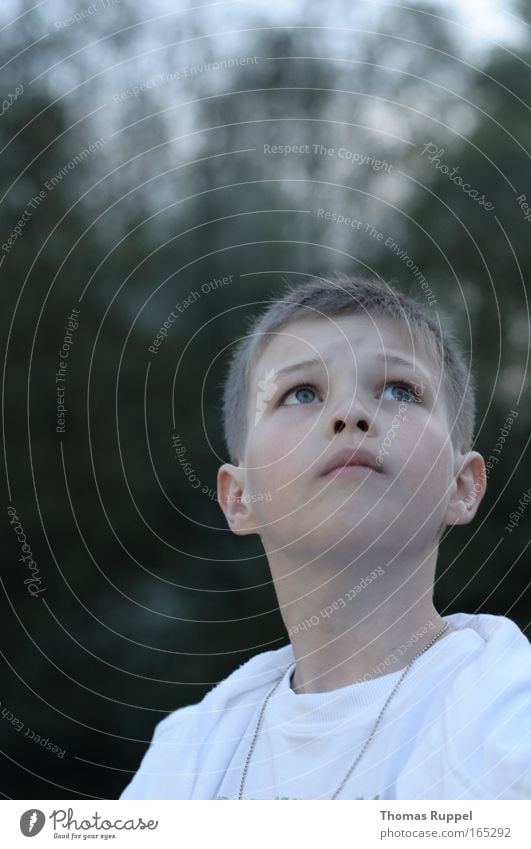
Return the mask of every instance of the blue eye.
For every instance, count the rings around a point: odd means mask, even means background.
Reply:
[[[391,398],[387,398],[386,400],[393,400],[399,402],[418,403],[418,397],[414,385],[407,382],[393,382],[388,384],[384,389],[384,394],[387,390],[391,390],[392,396]]]
[[[288,391],[281,400],[281,403],[285,405],[297,405],[310,404],[318,398],[316,390],[311,385],[301,385]],[[292,398],[297,400],[288,400]]]

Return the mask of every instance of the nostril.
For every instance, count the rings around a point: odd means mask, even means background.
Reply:
[[[364,432],[368,432],[369,427],[366,421],[362,420],[359,420],[357,424],[360,429]]]
[[[336,434],[340,432],[345,428],[345,424],[343,421],[339,420],[335,422],[334,429],[334,434]]]

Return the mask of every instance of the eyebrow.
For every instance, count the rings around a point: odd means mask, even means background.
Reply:
[[[275,379],[299,370],[316,366],[326,365],[321,358],[316,357],[299,362],[286,367],[275,372]],[[397,355],[391,355],[377,354],[374,359],[396,365],[400,365],[412,369],[417,368],[413,362]],[[420,369],[423,373],[425,371]]]

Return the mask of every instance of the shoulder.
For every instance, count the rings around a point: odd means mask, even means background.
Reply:
[[[243,663],[218,683],[197,703],[175,710],[156,726],[154,740],[161,741],[180,731],[186,733],[193,726],[197,729],[204,729],[216,724],[229,708],[237,706],[243,708],[247,705],[255,704],[256,695],[270,684],[275,678],[293,662],[293,651],[290,644],[275,650],[259,653]]]
[[[467,647],[462,653],[452,675],[452,691],[454,698],[458,699],[460,693],[473,695],[477,706],[498,708],[509,703],[522,704],[531,699],[531,645],[526,636],[513,621],[504,616],[485,614],[456,614],[447,618],[452,626],[455,647]]]
[[[452,729],[450,738],[456,758],[462,767],[481,776],[481,783],[488,798],[528,798],[531,793],[531,644],[525,635],[513,621],[503,616],[457,614],[460,618],[456,625],[474,630],[478,638],[473,649],[456,671],[449,696],[448,706]]]
[[[448,617],[454,634],[457,632],[457,640],[467,644],[469,649],[460,668],[460,674],[464,677],[472,674],[478,681],[483,678],[488,685],[485,694],[498,690],[505,693],[506,686],[514,685],[518,688],[531,686],[531,644],[526,636],[514,622],[505,616],[488,614],[455,614]]]
[[[216,753],[221,762],[225,762],[232,746],[240,741],[251,711],[255,709],[257,696],[262,688],[267,686],[279,674],[279,670],[290,665],[291,645],[280,649],[259,654],[244,663],[216,685],[198,703],[178,708],[157,724],[149,747],[135,776],[121,795],[121,799],[185,799],[192,798],[195,783],[202,772],[201,753],[206,742],[209,754]],[[213,798],[209,793],[203,789],[206,798]]]

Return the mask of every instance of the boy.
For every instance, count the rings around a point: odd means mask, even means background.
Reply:
[[[450,335],[414,301],[380,283],[338,278],[334,281],[311,279],[272,302],[237,346],[225,385],[224,427],[231,460],[218,470],[218,499],[233,533],[260,535],[291,644],[256,655],[212,689],[200,703],[176,710],[160,723],[137,775],[121,796],[125,799],[337,799],[531,799],[531,645],[515,624],[503,616],[458,613],[441,617],[434,607],[432,597],[439,538],[446,527],[471,522],[485,493],[486,477],[483,457],[471,448],[474,429],[474,392],[466,362]]]

